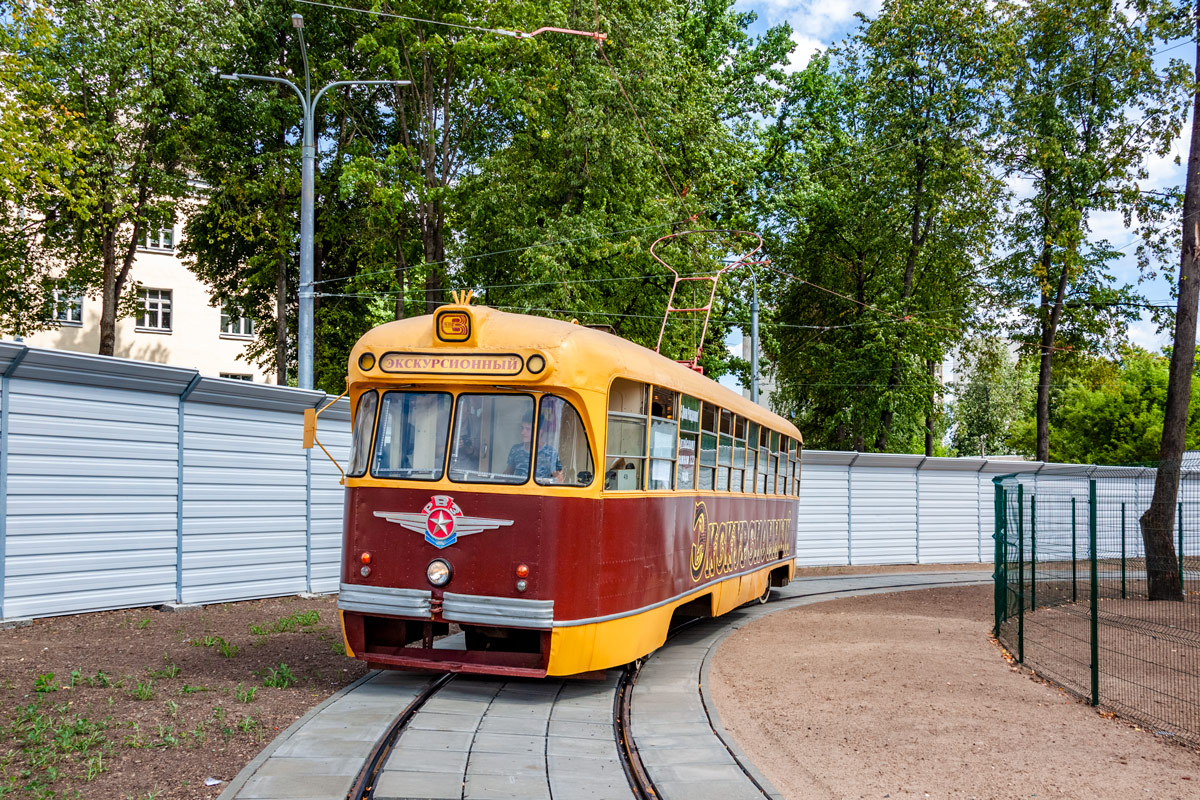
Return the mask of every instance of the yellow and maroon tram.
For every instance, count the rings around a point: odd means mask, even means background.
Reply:
[[[346,510],[339,606],[348,654],[379,667],[533,676],[584,674],[630,662],[662,645],[673,614],[720,615],[791,580],[802,442],[793,425],[688,368],[617,336],[571,323],[502,312],[459,300],[434,314],[388,323],[365,334],[348,359],[354,445],[346,478]],[[451,622],[460,626],[465,636],[442,639]]]

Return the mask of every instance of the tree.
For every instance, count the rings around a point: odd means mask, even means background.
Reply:
[[[975,455],[984,457],[1007,452],[1011,428],[1032,395],[1032,378],[1025,366],[1013,358],[1005,341],[993,337],[965,344],[960,352],[959,369],[962,375],[954,387],[952,447],[960,455]]]
[[[196,80],[197,68],[211,62],[213,53],[237,34],[228,5],[212,0],[180,4],[158,0],[106,0],[102,2],[68,1],[54,4],[55,36],[36,39],[18,28],[16,42],[45,82],[19,86],[17,98],[47,113],[56,108],[65,109],[79,130],[74,156],[76,166],[25,199],[38,225],[36,245],[44,251],[40,264],[61,264],[72,281],[99,292],[102,300],[99,353],[109,356],[114,352],[116,322],[127,290],[135,253],[148,231],[172,223],[181,200],[188,195],[188,166],[192,155],[188,128],[204,101]]]
[[[1144,160],[1148,153],[1164,154],[1180,128],[1183,109],[1177,98],[1184,76],[1178,61],[1161,75],[1153,65],[1154,47],[1168,36],[1172,9],[1166,4],[1080,0],[1039,0],[1009,8],[1018,23],[1018,53],[1007,90],[1002,148],[1010,173],[1028,181],[1031,188],[1008,225],[1013,252],[999,264],[995,285],[1003,301],[1020,312],[1015,333],[1038,359],[1036,458],[1050,459],[1050,404],[1056,357],[1076,351],[1100,352],[1111,345],[1111,330],[1120,330],[1137,315],[1137,303],[1144,301],[1132,286],[1116,286],[1107,266],[1118,254],[1109,243],[1089,240],[1089,218],[1098,211],[1123,211],[1128,225],[1135,216],[1143,225],[1142,235],[1152,239],[1159,201],[1154,195],[1141,192],[1137,181],[1145,177]]]
[[[772,228],[771,256],[782,271],[797,278],[782,296],[776,333],[781,408],[797,416],[812,445],[863,450],[917,449],[932,454],[936,446],[939,386],[934,373],[982,302],[976,269],[986,261],[1003,189],[993,176],[977,131],[986,124],[994,75],[988,64],[995,40],[1003,34],[985,9],[962,2],[949,12],[943,3],[887,3],[876,20],[868,20],[829,58],[816,58],[798,79],[765,148],[779,153],[764,176],[762,221]]]
[[[1151,504],[1140,520],[1146,555],[1149,597],[1153,600],[1183,600],[1182,576],[1174,568],[1176,556],[1171,536],[1183,453],[1185,449],[1194,369],[1198,295],[1200,291],[1200,44],[1198,44],[1192,93],[1192,128],[1183,209],[1182,240],[1174,336],[1158,467]],[[1194,11],[1196,30],[1200,35],[1200,4]]]
[[[12,3],[10,12],[0,20],[0,331],[22,335],[48,326],[55,289],[72,281],[34,245],[42,221],[30,206],[35,197],[56,192],[78,207],[86,207],[90,199],[85,187],[69,186],[64,182],[79,166],[77,154],[82,138],[73,113],[45,100],[47,77],[35,53],[55,47],[60,31],[54,23],[52,9],[40,0]]]

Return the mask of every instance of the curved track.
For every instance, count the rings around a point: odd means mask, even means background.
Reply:
[[[668,644],[640,663],[609,672],[604,680],[500,679],[466,675],[437,677],[400,673],[375,673],[315,708],[268,747],[223,792],[220,800],[413,800],[626,800],[630,797],[675,800],[751,800],[779,795],[725,734],[707,691],[708,662],[724,635],[758,616],[799,604],[845,596],[979,581],[987,576],[977,572],[806,578],[773,593],[774,602],[766,606],[750,605],[715,620],[702,620],[673,630]]]

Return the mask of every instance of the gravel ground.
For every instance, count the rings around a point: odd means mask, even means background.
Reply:
[[[830,601],[778,612],[737,630],[722,643],[712,663],[711,686],[721,720],[750,758],[789,799],[800,800],[836,798],[1151,798],[1162,800],[1200,799],[1200,754],[1102,713],[1006,661],[1002,650],[990,638],[991,586],[912,591]]]

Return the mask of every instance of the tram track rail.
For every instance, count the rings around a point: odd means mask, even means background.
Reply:
[[[415,715],[435,694],[455,677],[455,673],[446,673],[435,678],[402,710],[373,747],[364,762],[364,766],[347,795],[347,800],[371,800],[374,796],[374,791],[380,773],[397,740]]]

